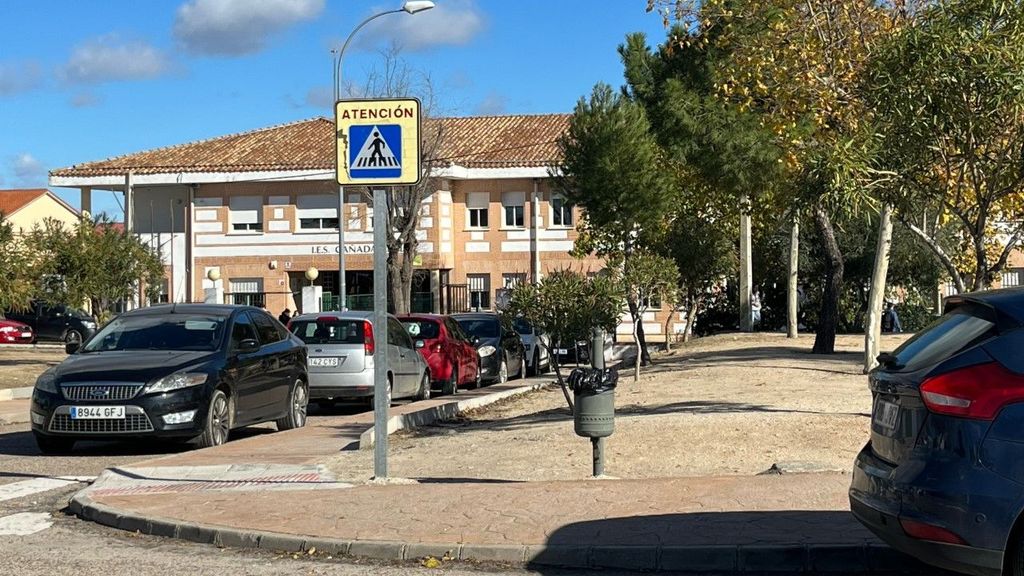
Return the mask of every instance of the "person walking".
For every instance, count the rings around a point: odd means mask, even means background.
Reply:
[[[278,319],[282,324],[287,325],[289,321],[290,321],[292,317],[290,309],[285,308],[283,312],[279,315]]]

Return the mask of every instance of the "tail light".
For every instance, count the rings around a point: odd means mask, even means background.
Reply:
[[[363,320],[364,351],[367,356],[374,355],[375,343],[372,324],[368,321]]]
[[[944,528],[912,520],[900,518],[900,523],[905,533],[909,536],[916,539],[921,540],[954,544],[961,545],[967,545],[966,541],[956,534]]]
[[[982,420],[993,420],[1004,406],[1012,403],[1024,401],[1024,376],[1013,373],[996,361],[967,367],[926,379],[921,386],[922,399],[932,413]]]

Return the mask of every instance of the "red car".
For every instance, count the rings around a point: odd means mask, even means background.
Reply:
[[[26,324],[12,320],[6,319],[0,316],[0,344],[31,344],[36,340],[35,335],[31,327]]]
[[[428,314],[398,316],[412,338],[416,347],[428,365],[432,384],[438,385],[444,394],[455,394],[459,386],[476,388],[480,386],[479,356],[471,338],[464,333],[456,321],[447,316]]]

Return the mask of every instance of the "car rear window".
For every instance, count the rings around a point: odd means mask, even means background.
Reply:
[[[430,320],[423,320],[403,319],[401,321],[406,330],[413,339],[433,339],[439,337],[440,329],[437,322]]]
[[[498,338],[500,335],[500,325],[497,319],[483,318],[458,318],[457,321],[464,331],[471,336],[482,338]]]
[[[519,334],[524,335],[531,335],[533,332],[533,328],[525,319],[516,317],[513,321],[514,328]]]
[[[893,354],[903,369],[912,371],[936,364],[951,357],[966,347],[994,330],[995,324],[992,310],[982,306],[969,304],[959,307],[944,315],[895,350]]]
[[[291,321],[290,328],[292,332],[307,344],[364,344],[364,320],[330,318],[306,319],[299,319]]]

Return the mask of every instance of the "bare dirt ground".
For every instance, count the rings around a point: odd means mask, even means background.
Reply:
[[[621,478],[758,474],[778,463],[795,470],[847,470],[868,437],[871,399],[861,367],[864,336],[838,336],[836,355],[811,356],[812,335],[794,341],[777,334],[728,334],[697,340],[672,353],[659,355],[636,383],[630,370],[622,371],[616,394],[616,430],[607,441],[606,474]],[[589,440],[575,436],[570,415],[560,389],[552,387],[450,421],[391,437],[390,475],[421,479],[565,480],[588,477],[591,472],[591,446]],[[366,481],[372,474],[372,450],[343,452],[328,464],[341,480]],[[906,336],[884,336],[881,349],[893,350]]]
[[[59,348],[35,349],[27,345],[25,348],[8,347],[0,349],[0,389],[5,389],[32,386],[39,374],[49,367],[57,364],[66,357],[64,350]]]

